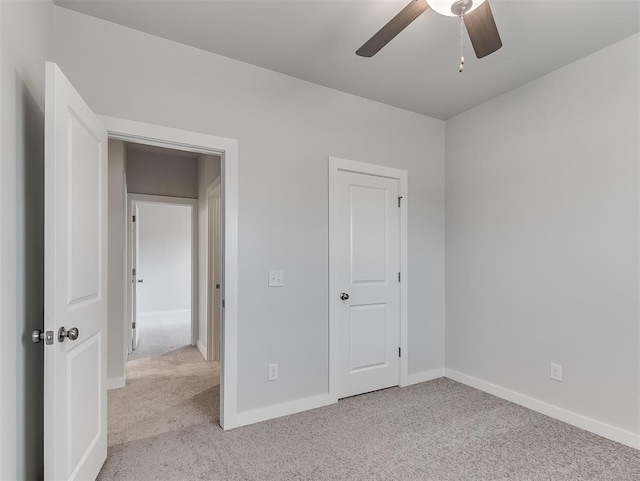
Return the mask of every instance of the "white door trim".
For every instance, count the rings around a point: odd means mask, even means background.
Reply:
[[[158,204],[178,206],[186,206],[190,207],[191,219],[191,332],[191,345],[195,346],[197,341],[198,323],[198,210],[197,199],[152,195],[129,193],[128,198],[127,233],[128,240],[127,245],[128,252],[127,255],[128,267],[124,277],[128,283],[132,276],[131,254],[133,250],[133,239],[131,235],[130,225],[132,217],[136,204]],[[127,330],[129,350],[131,350],[131,323],[132,319],[129,319]],[[127,306],[131,302],[127,292]],[[133,289],[137,289],[136,285]]]
[[[410,384],[408,380],[408,357],[409,353],[407,332],[408,320],[408,288],[409,284],[408,267],[407,219],[408,205],[408,180],[407,171],[399,169],[333,157],[329,157],[328,163],[329,169],[329,195],[331,195],[331,186],[336,174],[341,171],[346,172],[359,173],[395,179],[399,181],[399,194],[402,198],[402,204],[400,216],[400,262],[401,274],[400,297],[400,344],[402,355],[400,359],[399,386],[403,387]],[[337,331],[333,323],[337,321],[329,315],[329,394],[332,401],[336,403],[338,399],[336,381],[339,367],[336,362],[336,357],[332,351],[332,346],[336,345],[333,338]],[[329,285],[329,293],[334,292]]]
[[[129,120],[105,116],[98,116],[108,132],[110,138],[125,141],[221,156],[222,207],[224,231],[223,246],[223,297],[225,305],[223,312],[220,394],[220,424],[223,429],[230,429],[238,426],[237,414],[238,334],[237,322],[238,318],[238,141],[232,139]]]

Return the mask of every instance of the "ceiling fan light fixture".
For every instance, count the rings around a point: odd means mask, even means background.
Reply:
[[[484,3],[487,0],[427,0],[429,7],[439,14],[446,16],[458,16],[463,13],[465,14],[474,10]]]

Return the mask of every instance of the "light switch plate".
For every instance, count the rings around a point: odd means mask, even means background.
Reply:
[[[284,276],[283,271],[269,271],[269,275],[268,284],[269,287],[283,287],[284,285]]]

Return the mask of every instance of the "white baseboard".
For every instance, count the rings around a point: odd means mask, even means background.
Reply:
[[[206,346],[202,343],[200,339],[198,339],[196,345],[199,350],[203,356],[205,360],[208,360],[207,355],[207,350]]]
[[[293,414],[313,409],[335,403],[328,393],[320,395],[274,405],[250,411],[238,412],[236,418],[236,423],[234,427],[238,427],[248,425],[267,420]]]
[[[399,385],[402,387],[410,386],[411,385],[428,381],[443,377],[445,376],[445,371],[444,367],[439,369],[435,369],[412,374],[408,374],[404,381]]]
[[[231,428],[243,426],[305,411],[333,404],[338,402],[327,393],[320,395],[270,406],[250,411],[242,412],[237,413],[236,422]],[[405,382],[402,387],[439,378],[445,376],[445,370],[442,368],[408,375]],[[201,343],[198,340],[198,346],[202,353],[203,349]]]
[[[184,309],[180,310],[158,311],[139,312],[137,315],[138,318],[166,317],[182,315],[190,316],[191,310],[189,309]]]
[[[119,378],[108,378],[107,381],[107,390],[109,390],[121,388],[126,387],[126,379],[125,377],[121,377]]]
[[[596,420],[511,390],[450,369],[445,369],[445,376],[453,380],[475,388],[535,411],[593,433],[636,449],[640,449],[640,435],[632,433]]]

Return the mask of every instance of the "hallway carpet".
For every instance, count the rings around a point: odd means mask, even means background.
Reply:
[[[127,383],[125,388],[108,391],[108,445],[113,446],[201,424],[210,424],[216,427],[219,423],[219,364],[215,362],[206,362],[197,348],[190,346],[186,346],[159,356],[130,361],[125,364]]]
[[[470,481],[479,480],[548,481],[587,480],[636,481],[640,479],[640,452],[589,433],[474,389],[444,378],[404,388],[393,388],[343,400],[334,405],[225,432],[218,427],[217,413],[218,407],[217,364],[204,362],[192,348],[184,348],[157,362],[141,363],[130,368],[133,375],[127,388],[109,392],[109,454],[98,480],[222,480],[397,480]]]
[[[185,310],[147,317],[143,315],[138,316],[137,323],[139,331],[139,342],[136,350],[132,351],[128,357],[129,361],[160,355],[191,344],[191,311]]]

